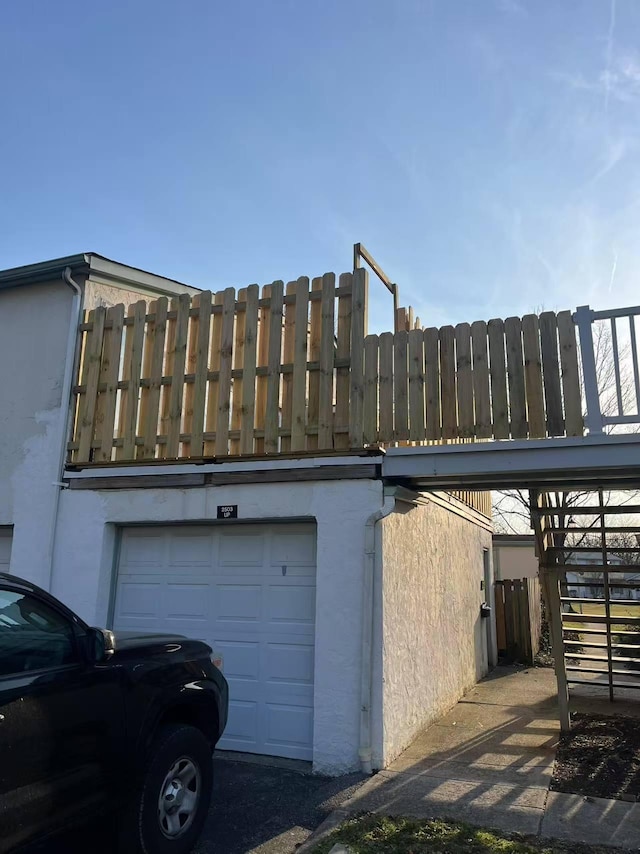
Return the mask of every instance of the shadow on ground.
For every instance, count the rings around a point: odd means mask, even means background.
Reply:
[[[196,854],[243,854],[255,850],[263,854],[286,854],[293,851],[341,802],[352,795],[354,791],[365,779],[361,774],[354,774],[332,779],[315,776],[286,768],[216,758],[214,762],[215,778],[212,806],[201,840],[195,850]]]
[[[194,850],[194,854],[291,854],[342,801],[351,796],[366,778],[358,773],[330,779],[290,768],[246,761],[231,761],[217,756],[214,760],[214,788],[211,808],[201,837]],[[35,848],[31,854],[116,854],[108,823],[100,822]]]

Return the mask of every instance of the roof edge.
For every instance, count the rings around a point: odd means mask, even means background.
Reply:
[[[34,284],[60,277],[66,268],[70,268],[74,272],[89,272],[89,253],[81,253],[56,259],[8,269],[0,271],[0,289],[30,284]]]

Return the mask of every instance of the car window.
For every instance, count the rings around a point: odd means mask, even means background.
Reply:
[[[0,589],[0,676],[58,667],[73,663],[77,660],[74,634],[72,623],[36,597],[11,590]]]

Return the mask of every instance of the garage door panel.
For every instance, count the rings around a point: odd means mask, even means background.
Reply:
[[[174,534],[169,537],[169,564],[173,567],[186,566],[184,567],[196,566],[209,567],[212,562],[212,535],[208,532],[201,533],[199,529],[190,529],[186,532]]]
[[[172,618],[185,617],[191,619],[208,619],[210,610],[209,605],[209,598],[210,588],[208,584],[198,583],[177,583],[168,583],[163,591],[163,610],[167,617]]]
[[[270,584],[267,590],[267,617],[271,622],[282,623],[304,624],[313,625],[315,617],[315,587],[298,585],[291,584]]]
[[[259,715],[257,702],[251,701],[231,700],[229,706],[229,718],[225,733],[225,740],[235,743],[233,749],[246,750],[251,746],[255,746],[257,742],[256,735],[258,728],[258,719]]]
[[[124,578],[121,581],[118,592],[117,605],[118,616],[132,618],[157,618],[160,613],[160,598],[162,590],[161,584],[157,582],[142,583]]]
[[[197,528],[129,529],[123,533],[114,628],[175,632],[206,641],[221,657],[230,692],[229,722],[219,748],[312,759],[315,596],[315,527],[298,523],[283,527],[271,525],[238,526],[224,529],[213,526]],[[144,550],[153,549],[153,560]]]
[[[316,554],[314,530],[312,526],[301,526],[297,527],[274,530],[271,543],[271,564],[280,565],[296,564],[314,569],[316,562]]]
[[[254,584],[217,584],[214,592],[215,600],[215,613],[217,620],[225,622],[256,622],[261,618],[262,604],[262,585]]]
[[[264,561],[265,545],[264,533],[243,527],[242,531],[239,528],[237,533],[227,532],[222,532],[219,541],[219,553],[218,562],[221,567],[230,566],[236,567],[243,566],[247,568],[252,567],[254,572],[256,567],[262,567]]]
[[[121,562],[129,569],[135,568],[136,572],[148,570],[156,575],[165,562],[165,550],[166,546],[164,532],[159,529],[141,529],[135,532],[135,536],[123,538],[121,549]]]
[[[216,652],[223,656],[223,665],[226,678],[230,681],[236,679],[250,679],[257,680],[260,675],[260,646],[258,642],[235,641],[220,639],[215,639],[212,645]]]
[[[266,738],[267,743],[273,746],[279,745],[304,749],[312,740],[313,719],[312,710],[307,708],[282,704],[268,703],[265,706]]]
[[[276,681],[313,685],[314,669],[314,651],[312,646],[308,644],[276,643],[268,643],[266,660],[267,664],[266,678],[271,682]]]

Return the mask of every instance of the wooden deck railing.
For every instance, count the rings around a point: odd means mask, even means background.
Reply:
[[[81,350],[70,455],[72,463],[220,457],[243,455],[314,452],[379,445],[583,435],[583,427],[575,330],[570,311],[511,318],[367,336],[367,272],[361,269],[336,277],[331,273],[311,281],[303,277],[285,287],[279,280],[261,290],[254,284],[237,293],[233,290],[145,302],[91,310],[81,326]]]

